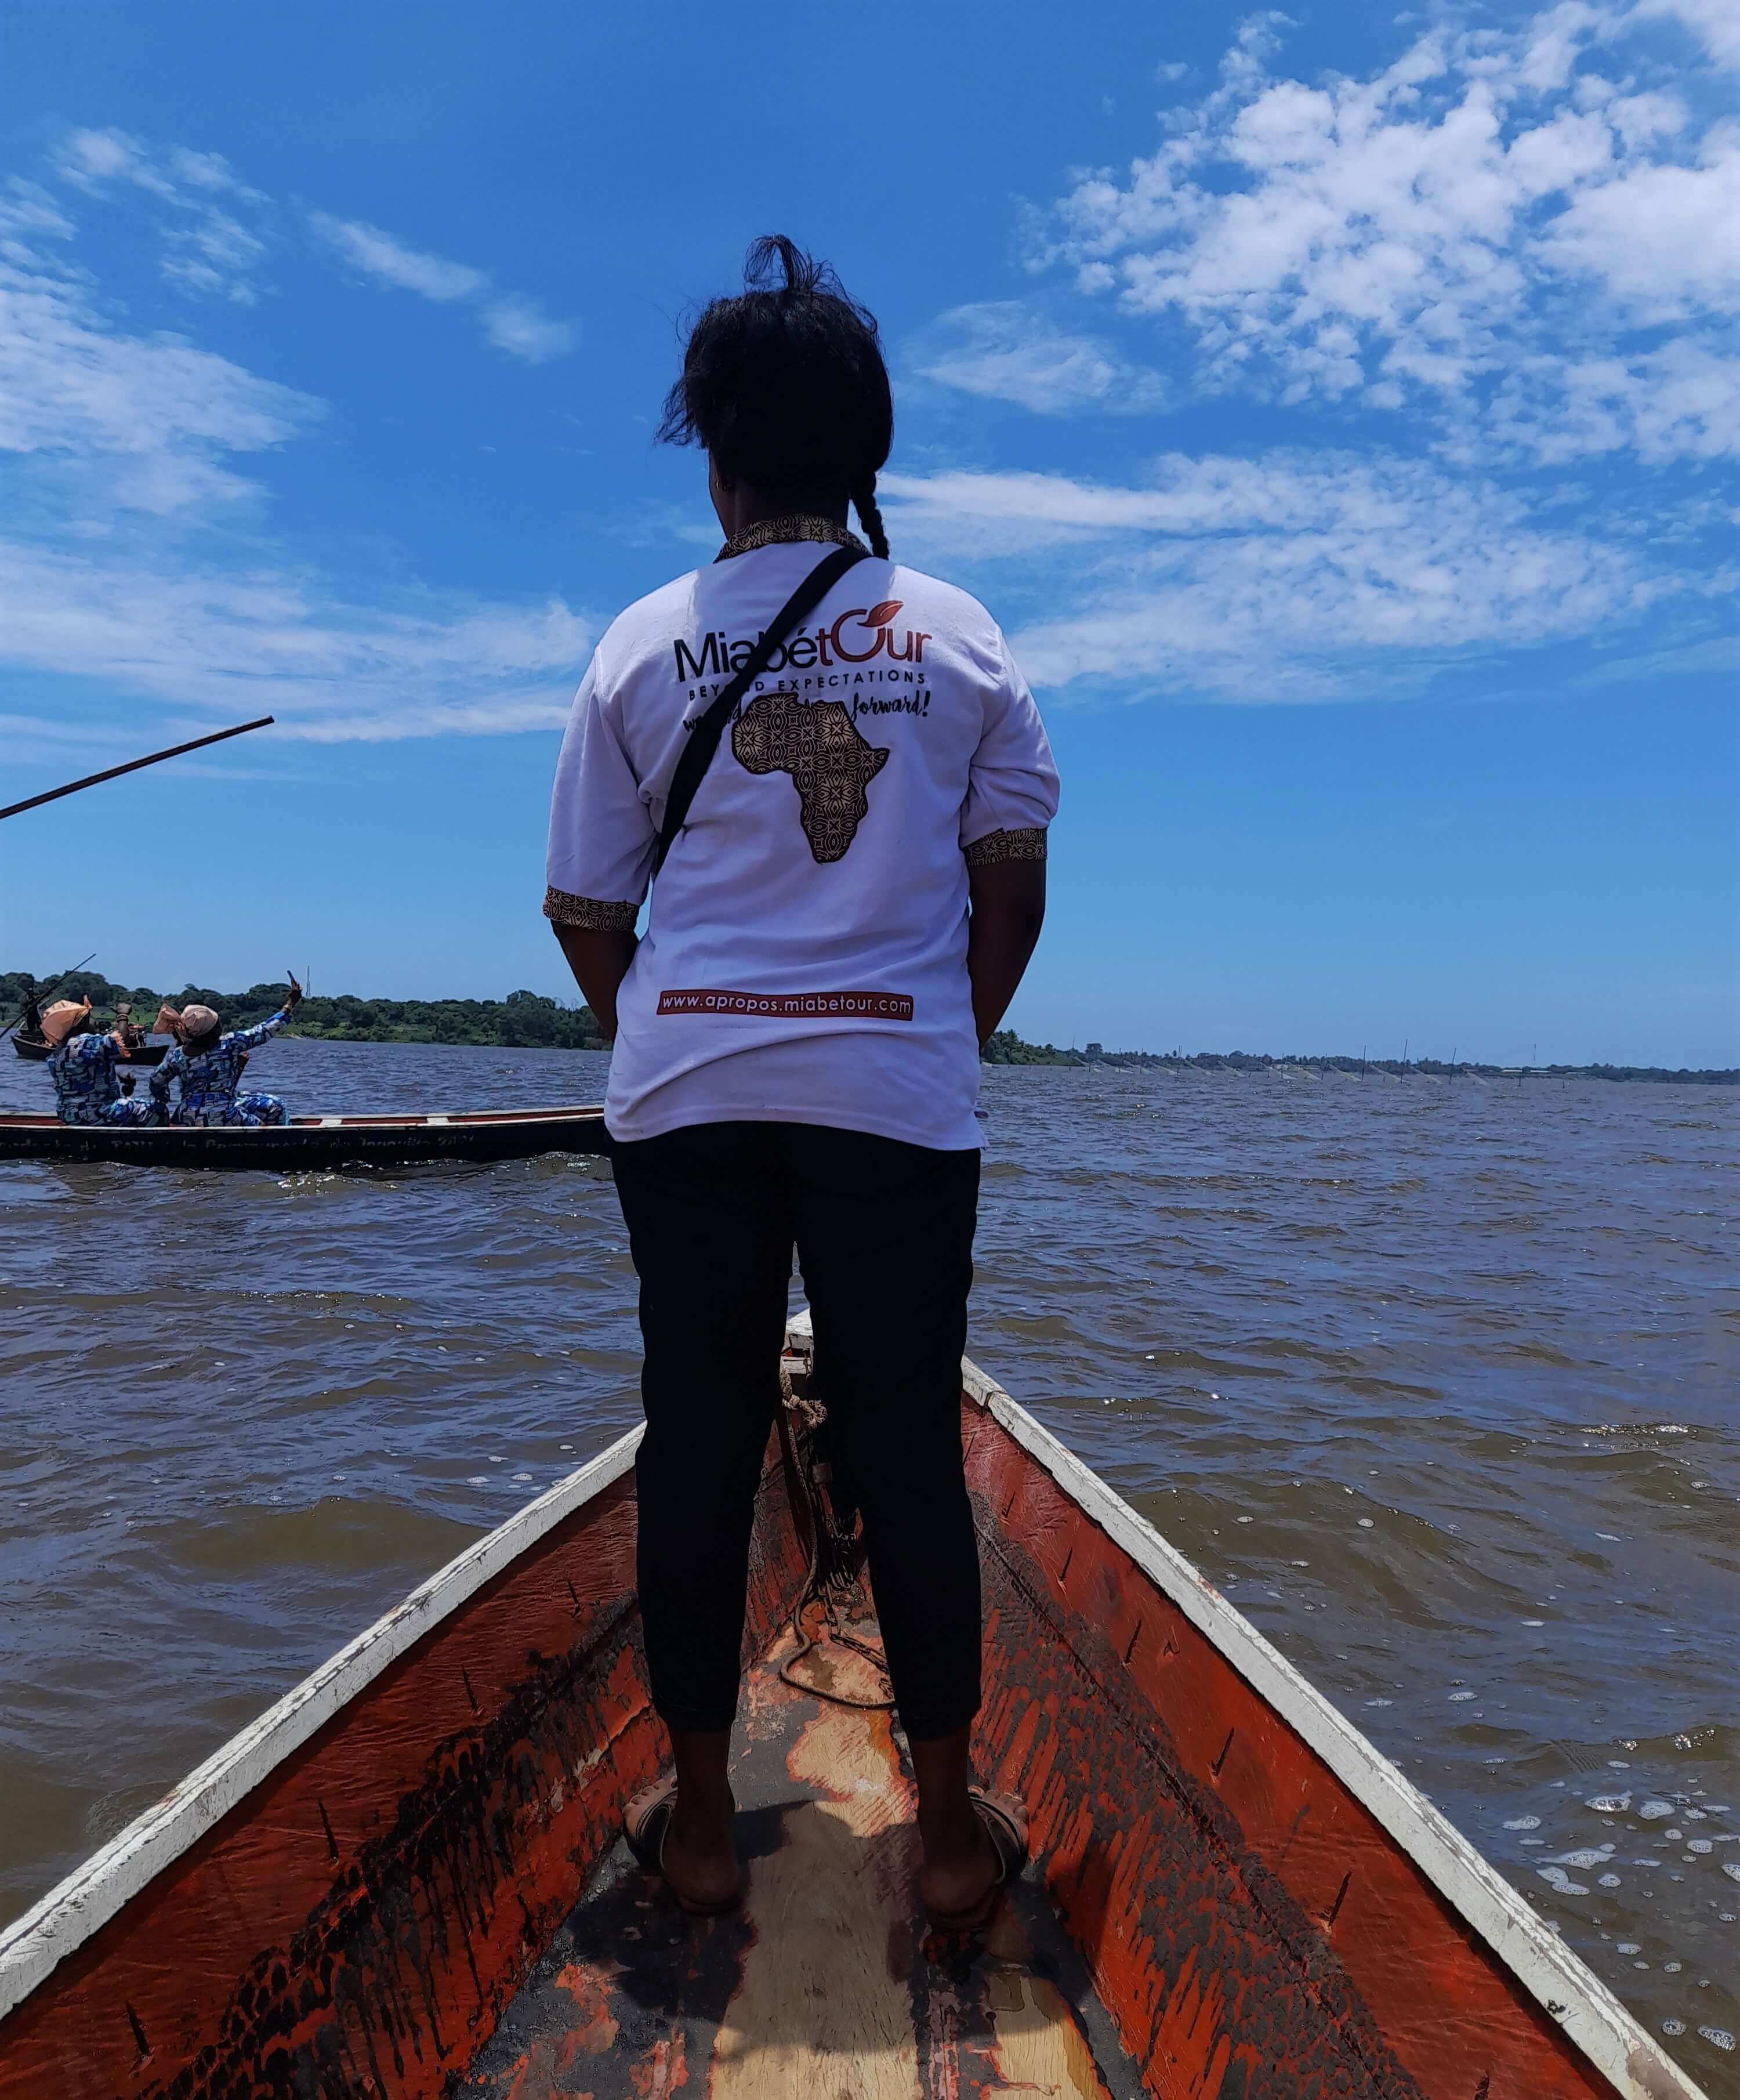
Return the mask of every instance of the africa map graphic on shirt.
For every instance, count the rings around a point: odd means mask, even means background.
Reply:
[[[732,728],[732,752],[746,770],[760,776],[779,770],[790,774],[799,793],[800,822],[817,862],[838,862],[847,853],[868,810],[866,787],[887,762],[888,750],[870,745],[857,730],[844,704],[836,701],[804,702],[792,691],[782,689],[758,697],[746,708]]]

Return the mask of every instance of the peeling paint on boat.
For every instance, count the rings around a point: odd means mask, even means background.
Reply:
[[[773,1446],[758,1502],[740,1756],[771,1779],[744,1917],[696,1927],[622,1861],[620,1810],[666,1755],[648,1696],[633,1588],[632,1435],[476,1544],[274,1707],[0,1938],[0,2095],[6,2100],[227,2100],[236,2093],[361,2100],[557,2094],[813,2092],[826,2052],[854,2051],[853,2091],[963,2100],[1017,2089],[1194,2100],[1698,2100],[1697,2089],[1431,1806],[1173,1549],[989,1379],[963,1365],[963,1431],[985,1578],[987,1693],[975,1746],[984,1776],[1027,1801],[1037,1864],[972,1959],[925,1935],[914,1901],[910,1774],[888,1715],[818,1705],[777,1674],[806,1566]],[[790,1339],[800,1379],[809,1343],[801,1321]],[[609,1918],[610,1952],[580,1945]]]

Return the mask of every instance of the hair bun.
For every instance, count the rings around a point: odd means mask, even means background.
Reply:
[[[756,239],[747,253],[744,276],[746,291],[769,290],[791,294],[845,296],[830,268],[812,258],[784,234],[773,234]],[[783,282],[774,280],[775,265],[778,266]]]
[[[746,256],[744,291],[708,303],[689,333],[681,375],[667,397],[658,436],[663,441],[703,445],[727,481],[745,481],[796,510],[849,498],[859,510],[875,552],[887,547],[874,500],[875,477],[888,457],[892,435],[892,395],[874,317],[848,294],[831,267],[810,256],[782,233],[755,240]]]

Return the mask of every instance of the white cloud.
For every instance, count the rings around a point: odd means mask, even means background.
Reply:
[[[1302,699],[1390,692],[1466,652],[1535,645],[1620,623],[1688,585],[1635,549],[1536,517],[1522,497],[1419,461],[1287,452],[1249,459],[1166,457],[1146,486],[1108,485],[1042,474],[963,474],[885,477],[892,532],[906,546],[1037,567],[1042,595],[1064,609],[1018,629],[1013,643],[1029,676],[1052,688],[1090,681],[1139,697],[1181,691],[1248,700]]]
[[[1740,356],[1698,342],[1670,342],[1651,352],[1553,360],[1547,366],[1526,362],[1506,379],[1493,403],[1493,427],[1500,436],[1514,439],[1546,465],[1562,465],[1601,454],[1630,453],[1649,466],[1661,466],[1676,459],[1709,460],[1740,457]]]
[[[1701,42],[1712,60],[1726,66],[1740,67],[1740,12],[1729,0],[1638,0],[1633,13],[1641,20],[1676,19]]]
[[[81,129],[68,133],[54,150],[52,165],[62,181],[95,197],[132,189],[156,201],[162,275],[183,292],[253,304],[257,298],[256,278],[271,247],[271,200],[239,179],[223,157],[178,146],[159,148],[120,130]],[[579,333],[574,323],[552,319],[529,296],[499,291],[485,271],[412,246],[370,223],[314,210],[307,219],[323,253],[378,285],[412,293],[437,303],[458,303],[477,309],[487,342],[528,364],[541,363],[572,351]],[[7,230],[0,213],[0,243]]]
[[[256,296],[247,275],[266,255],[266,243],[227,213],[214,210],[203,214],[192,226],[174,229],[160,266],[165,276],[185,289],[197,293],[227,297],[237,303],[253,304]]]
[[[35,244],[44,239],[57,242],[71,239],[77,229],[46,192],[36,185],[13,178],[0,194],[0,259],[28,269],[43,267],[46,253]]]
[[[1152,481],[1145,486],[1112,485],[1035,472],[945,472],[923,477],[884,474],[878,483],[900,505],[903,525],[972,532],[975,552],[1025,552],[1040,545],[1130,532],[1192,536],[1236,531],[1294,531],[1321,524],[1328,508],[1395,527],[1403,518],[1378,468],[1348,460],[1313,461],[1308,455],[1254,460],[1170,455],[1157,461]],[[1392,461],[1392,476],[1404,470]]]
[[[387,285],[439,302],[474,300],[488,289],[488,278],[480,271],[406,246],[378,228],[360,222],[343,221],[324,213],[311,214],[311,225],[353,267]]]
[[[1099,338],[1059,331],[1019,301],[980,302],[947,311],[908,349],[914,369],[931,380],[980,397],[1007,400],[1035,412],[1057,415],[1094,410],[1117,413],[1148,412],[1165,405],[1169,390],[1159,373],[1131,364]]]
[[[0,450],[102,467],[104,505],[167,512],[195,499],[248,493],[249,485],[217,463],[222,454],[256,452],[278,444],[321,412],[319,403],[175,338],[128,334],[109,327],[81,282],[41,263],[0,260]]]
[[[258,297],[253,276],[267,254],[267,241],[236,215],[236,210],[266,205],[264,194],[238,180],[222,156],[177,147],[160,150],[118,129],[73,130],[59,142],[52,159],[61,179],[92,196],[102,196],[117,185],[129,185],[156,200],[170,214],[159,223],[165,249],[159,263],[164,276],[183,290],[252,305]]]
[[[315,741],[372,740],[444,734],[480,734],[559,726],[595,634],[592,624],[558,601],[536,607],[430,602],[387,607],[347,601],[321,578],[277,566],[237,573],[201,571],[139,545],[66,552],[0,540],[0,593],[8,607],[0,660],[14,668],[87,677],[161,701],[196,723],[273,712],[284,734]]]
[[[73,131],[60,143],[55,157],[58,170],[65,179],[93,192],[112,181],[130,181],[161,194],[174,194],[173,185],[156,170],[142,143],[117,130],[81,129]]]
[[[1694,318],[1707,311],[1726,315],[1740,312],[1740,126],[1708,141],[1697,165],[1654,165],[1634,168],[1603,185],[1579,192],[1541,235],[1540,253],[1557,270],[1597,279],[1639,322],[1650,323]]]
[[[1623,683],[1636,686],[1677,682],[1689,677],[1740,677],[1740,636],[1724,635],[1710,637],[1664,650],[1615,657],[1579,675],[1575,682],[1581,688],[1596,688]]]
[[[239,179],[223,156],[175,146],[161,149],[122,130],[74,129],[59,142],[51,157],[55,170],[63,179],[89,193],[100,196],[111,184],[129,183],[171,203],[187,205],[195,192],[203,197],[222,195],[240,202],[261,205],[268,201],[264,193]]]
[[[544,315],[534,301],[514,296],[491,302],[484,310],[485,331],[491,342],[533,364],[570,352],[578,340],[578,330],[572,324],[552,320]]]
[[[1294,404],[1323,399],[1393,410],[1415,404],[1460,428],[1524,368],[1539,391],[1552,363],[1634,352],[1627,332],[1670,320],[1711,347],[1740,305],[1740,131],[1725,120],[1701,121],[1684,98],[1610,62],[1640,17],[1618,7],[1563,0],[1513,33],[1436,27],[1371,76],[1288,78],[1275,62],[1280,16],[1262,16],[1242,30],[1211,93],[1163,114],[1161,143],[1121,175],[1104,170],[1081,176],[1058,205],[1034,263],[1067,262],[1087,293],[1114,293],[1124,311],[1181,332],[1211,388],[1251,387]],[[1703,0],[1680,0],[1673,10],[1721,42]]]
[[[516,294],[497,295],[485,272],[429,253],[410,248],[377,227],[317,212],[310,215],[310,224],[319,237],[353,267],[377,281],[441,303],[461,302],[480,306],[486,338],[492,345],[533,364],[568,353],[575,345],[579,333],[572,324],[549,319],[534,300]]]
[[[138,335],[115,324],[88,284],[28,244],[71,236],[71,223],[37,195],[16,189],[0,198],[0,451],[15,456],[11,500],[0,528],[0,671],[77,677],[200,722],[272,711],[287,735],[322,740],[503,731],[558,725],[593,636],[592,624],[558,601],[532,607],[393,589],[382,602],[366,603],[258,537],[265,492],[236,463],[290,440],[323,412],[323,404],[175,338]]]
[[[64,179],[92,193],[99,193],[107,184],[126,181],[170,201],[183,202],[190,189],[209,194],[224,194],[254,203],[266,202],[263,193],[240,181],[222,156],[174,146],[161,151],[120,130],[76,129],[60,140],[53,158]]]

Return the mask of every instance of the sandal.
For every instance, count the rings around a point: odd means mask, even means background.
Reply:
[[[643,1868],[663,1878],[681,1908],[689,1915],[702,1917],[718,1917],[737,1908],[742,1900],[742,1886],[728,1898],[707,1902],[686,1896],[671,1880],[663,1866],[663,1850],[676,1806],[677,1783],[673,1772],[640,1793],[629,1802],[624,1811],[624,1836],[631,1853]]]
[[[1028,1819],[1024,1805],[1018,1797],[971,1785],[968,1789],[975,1810],[990,1841],[997,1863],[997,1872],[979,1900],[965,1910],[949,1912],[926,1909],[932,1926],[944,1932],[975,1933],[989,1922],[1013,1882],[1023,1870],[1029,1855]]]

